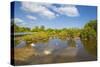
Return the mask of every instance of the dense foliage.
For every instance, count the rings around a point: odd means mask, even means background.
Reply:
[[[97,20],[91,20],[93,21],[89,21],[84,27],[84,29],[82,29],[81,36],[81,38],[86,40],[89,39],[96,39],[97,35]]]

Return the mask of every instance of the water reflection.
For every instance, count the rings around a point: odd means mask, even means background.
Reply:
[[[29,64],[34,64],[49,63],[53,63],[70,62],[79,61],[83,61],[96,60],[96,40],[95,42],[93,41],[82,41],[79,39],[66,40],[62,40],[58,38],[53,38],[55,39],[51,39],[46,42],[39,42],[34,44],[33,42],[31,45],[33,48],[33,49],[37,50],[35,52],[35,56],[29,57],[31,58],[31,62],[30,59],[26,61],[29,61],[28,65]],[[23,42],[17,46],[16,47],[16,48],[21,47],[21,48],[24,47],[20,45],[23,44],[24,44],[25,47],[25,42],[21,41]],[[91,53],[94,52],[93,54]]]
[[[18,48],[21,48],[25,46],[26,46],[26,41],[20,41],[20,43],[16,46],[14,47]]]
[[[82,42],[86,51],[94,56],[97,56],[97,40],[93,39],[89,40],[82,40]]]
[[[33,47],[37,46],[33,43],[29,44]]]

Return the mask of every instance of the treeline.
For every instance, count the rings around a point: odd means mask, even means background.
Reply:
[[[97,20],[92,20],[87,23],[85,25],[83,29],[75,28],[69,28],[57,29],[53,29],[49,28],[47,29],[43,26],[38,27],[38,26],[32,28],[32,29],[25,27],[20,27],[13,23],[12,26],[14,28],[14,32],[37,32],[37,34],[36,35],[37,37],[40,36],[39,38],[42,37],[43,39],[43,35],[45,37],[57,37],[63,39],[70,38],[74,38],[79,37],[85,40],[90,39],[96,39],[97,35]],[[37,35],[38,34],[39,32],[39,35]],[[35,38],[35,35],[33,35],[34,36]]]

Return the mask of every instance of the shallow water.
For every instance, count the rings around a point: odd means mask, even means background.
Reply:
[[[85,43],[79,39],[71,40],[62,40],[57,38],[55,39],[51,39],[47,42],[43,43],[44,42],[39,42],[33,45],[36,45],[32,48],[36,50],[36,56],[29,57],[31,58],[28,60],[26,60],[30,62],[26,64],[40,64],[55,63],[69,62],[80,61],[89,61],[96,60],[96,54],[94,53],[95,54],[90,53],[92,52],[87,49],[93,46],[91,45],[93,45],[97,42],[94,42],[90,45],[92,46],[88,46],[86,45],[91,43],[88,43],[88,41]],[[15,47],[18,48],[22,48],[22,44],[24,47],[26,44],[26,43],[22,41],[18,46]],[[96,50],[94,50],[92,51],[96,52]]]

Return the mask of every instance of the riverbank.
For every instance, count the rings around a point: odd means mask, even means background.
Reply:
[[[35,54],[35,50],[31,47],[25,47],[21,48],[14,48],[14,57],[15,65],[19,65],[22,64],[20,65],[25,64],[29,63],[29,59],[32,55],[34,58]],[[27,60],[28,60],[28,61],[27,62]]]

